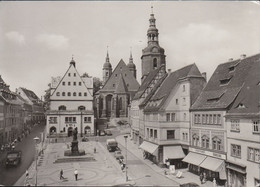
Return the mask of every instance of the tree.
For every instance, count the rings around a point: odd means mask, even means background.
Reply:
[[[99,78],[95,77],[93,77],[93,91],[94,95],[98,90],[99,92],[101,85],[102,87],[102,82]]]
[[[48,86],[50,87],[46,90],[45,89],[44,102],[44,106],[45,110],[49,110],[50,108],[50,101],[51,89],[51,85],[49,82]]]

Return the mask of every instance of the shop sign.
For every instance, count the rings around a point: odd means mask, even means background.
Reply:
[[[194,148],[192,148],[190,146],[189,151],[190,151],[202,154],[213,157],[218,158],[225,160],[226,160],[226,155],[218,153],[208,151]]]

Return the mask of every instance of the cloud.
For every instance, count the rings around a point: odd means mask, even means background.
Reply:
[[[5,34],[8,39],[13,42],[21,45],[25,44],[25,39],[24,35],[23,35],[20,33],[16,31],[11,31]]]
[[[50,34],[41,34],[37,36],[36,39],[39,43],[41,43],[45,45],[50,49],[55,50],[64,50],[68,48],[69,46],[69,39],[62,35]]]

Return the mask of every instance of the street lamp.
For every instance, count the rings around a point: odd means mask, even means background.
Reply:
[[[126,183],[128,181],[127,170],[127,141],[128,135],[124,135],[125,140],[126,154],[125,168],[126,170]]]
[[[35,143],[36,155],[36,163],[35,170],[36,168],[36,173],[35,186],[37,186],[37,163],[38,155],[37,144],[39,140],[40,139],[36,136],[34,139]]]

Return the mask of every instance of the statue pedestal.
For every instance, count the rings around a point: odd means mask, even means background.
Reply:
[[[78,155],[79,154],[78,145],[78,141],[72,141],[71,147],[71,151],[73,155]]]

